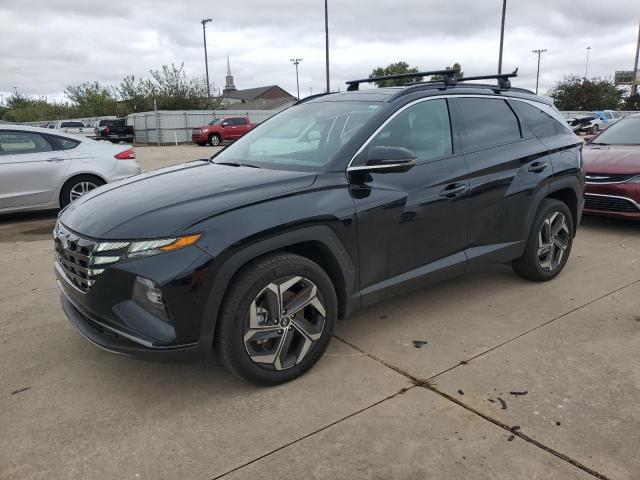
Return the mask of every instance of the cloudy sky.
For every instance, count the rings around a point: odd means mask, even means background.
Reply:
[[[183,62],[188,73],[204,74],[201,18],[214,18],[207,30],[210,76],[216,88],[223,86],[228,53],[238,89],[277,84],[295,94],[295,70],[289,59],[295,57],[304,58],[300,66],[301,96],[324,90],[324,21],[322,0],[244,0],[233,2],[157,0],[105,0],[98,2],[83,0],[1,0],[0,5],[0,92],[6,96],[16,86],[21,93],[61,98],[66,85],[95,80],[116,85],[125,75],[148,76],[148,70],[166,64]],[[460,61],[467,75],[496,72],[502,0],[329,0],[332,89],[343,88],[345,80],[369,75],[372,68],[403,60],[422,69],[434,69]],[[589,75],[612,76],[615,69],[632,70],[640,16],[640,0],[508,0],[505,38],[504,71],[519,67],[520,77],[513,85],[534,89],[537,57],[530,50],[545,47],[541,71],[541,92],[545,92],[566,73],[585,74],[586,47],[590,45]]]

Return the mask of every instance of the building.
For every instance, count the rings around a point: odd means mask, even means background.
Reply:
[[[234,78],[232,74],[228,56],[227,59],[227,72],[225,85],[222,96],[222,104],[226,109],[247,110],[271,110],[269,109],[281,110],[290,106],[297,101],[296,97],[290,94],[279,86],[275,85],[239,90],[235,87]]]

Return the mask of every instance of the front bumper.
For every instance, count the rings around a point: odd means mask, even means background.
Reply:
[[[640,220],[640,183],[628,182],[623,183],[587,184],[585,194],[586,201],[584,214],[591,215],[634,220]]]
[[[73,274],[56,259],[54,263],[54,269],[61,295],[61,304],[66,315],[80,333],[86,338],[103,349],[124,354],[159,358],[166,356],[177,357],[191,356],[197,352],[210,354],[211,342],[202,335],[204,312],[210,286],[205,278],[211,257],[197,247],[193,246],[179,250],[137,259],[125,260],[107,267],[92,283],[90,287],[80,286]],[[138,275],[152,280],[161,288],[168,316],[163,320],[139,304],[132,297],[133,286]]]
[[[197,143],[209,142],[208,141],[208,133],[193,133],[192,136],[192,142]]]

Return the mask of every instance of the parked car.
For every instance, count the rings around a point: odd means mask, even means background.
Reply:
[[[640,220],[640,115],[634,115],[618,121],[587,142],[584,148],[584,158],[586,174],[586,196],[585,214]]]
[[[206,125],[194,128],[192,134],[192,141],[201,146],[208,144],[213,146],[217,146],[226,141],[233,141],[239,139],[254,127],[248,116],[228,116],[215,119]]]
[[[13,125],[0,125],[0,213],[28,210],[45,209],[63,207],[88,192],[106,183],[136,175],[141,171],[135,159],[135,153],[129,145],[114,146],[75,135],[33,127]]]
[[[494,263],[512,263],[515,273],[535,281],[553,280],[566,265],[583,206],[582,141],[574,135],[550,99],[508,85],[506,75],[498,76],[500,86],[463,83],[471,77],[454,81],[451,70],[416,74],[422,76],[445,75],[445,81],[359,91],[359,84],[380,78],[349,82],[349,91],[306,98],[267,121],[207,161],[190,162],[106,186],[79,199],[61,212],[55,228],[55,267],[64,312],[84,337],[107,350],[141,356],[181,356],[214,351],[230,371],[255,384],[277,384],[300,376],[318,360],[329,343],[337,320],[360,308],[413,288],[422,287]]]
[[[128,143],[133,143],[135,138],[134,127],[126,124],[126,119],[122,118],[123,119],[115,119],[101,120],[94,122],[94,138],[98,140],[107,140],[113,143],[125,142]]]
[[[594,114],[584,115],[576,116],[571,118],[567,121],[574,133],[579,134],[587,134],[594,135],[601,129],[603,122],[598,115]]]
[[[611,110],[600,110],[593,113],[598,116],[602,122],[604,128],[612,124],[621,119],[620,112]]]
[[[79,135],[87,137],[92,137],[94,133],[92,128],[87,127],[82,121],[74,121],[64,120],[62,121],[56,121],[50,128],[56,129],[66,133]]]

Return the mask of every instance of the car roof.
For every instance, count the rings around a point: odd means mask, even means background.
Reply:
[[[418,83],[405,86],[376,88],[317,95],[303,99],[296,103],[338,101],[367,101],[392,102],[399,98],[412,94],[423,97],[433,96],[466,94],[471,95],[503,95],[507,97],[517,97],[550,105],[554,104],[552,98],[538,95],[528,90],[519,88],[512,88],[504,89],[494,85],[474,83],[459,83],[455,85],[445,85],[443,81],[435,83]]]
[[[72,139],[77,140],[87,141],[87,137],[79,136],[81,135],[67,134],[67,133],[45,127],[34,126],[15,124],[0,124],[0,130],[9,130],[24,131],[38,133],[43,133]]]

